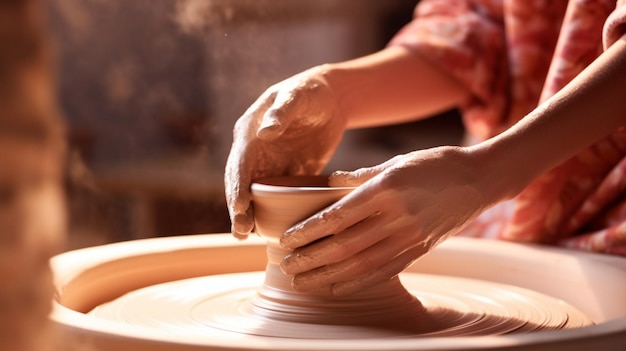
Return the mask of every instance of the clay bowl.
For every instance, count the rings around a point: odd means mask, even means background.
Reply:
[[[334,297],[328,292],[321,289],[303,294],[292,289],[290,283],[292,277],[281,272],[279,265],[282,259],[290,252],[282,248],[277,241],[286,229],[345,196],[352,191],[353,187],[330,187],[326,176],[289,176],[267,178],[256,181],[251,187],[255,218],[255,229],[257,234],[267,241],[267,262],[264,282],[253,298],[251,305],[250,317],[262,315],[267,319],[266,327],[262,331],[257,328],[254,332],[261,335],[281,337],[314,337],[318,335],[334,335],[339,334],[343,337],[381,337],[411,333],[423,333],[429,331],[432,324],[426,315],[420,302],[403,287],[398,277],[348,297]],[[276,325],[276,321],[292,322],[290,324]]]

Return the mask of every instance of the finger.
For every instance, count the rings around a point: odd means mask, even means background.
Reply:
[[[294,277],[292,281],[293,288],[300,291],[306,291],[317,287],[340,282],[353,280],[355,278],[379,269],[396,257],[399,253],[404,252],[412,240],[411,235],[401,235],[403,234],[389,237],[373,245],[351,257],[343,261],[318,268],[314,270],[299,274]],[[402,233],[405,228],[403,226],[387,227],[386,230],[395,233]]]
[[[363,193],[356,193],[356,190],[338,201],[309,218],[291,227],[281,236],[280,245],[287,250],[293,250],[334,233],[339,233],[378,212],[374,206],[374,202],[368,201],[371,196],[367,192]]]
[[[379,226],[382,220],[380,215],[374,215],[360,222],[340,233],[329,237],[309,246],[297,250],[283,259],[281,263],[281,268],[284,273],[293,275],[311,270],[326,265],[342,261],[373,245],[385,237],[380,235]]]
[[[250,206],[251,198],[250,188],[251,184],[251,173],[255,163],[249,160],[250,156],[240,156],[245,154],[241,147],[233,147],[233,148],[228,158],[225,173],[225,191],[228,209],[232,220],[238,214],[245,213]],[[247,150],[247,147],[242,148]]]
[[[227,207],[231,223],[231,232],[237,239],[244,239],[249,233],[253,229],[253,225],[250,225],[252,213],[247,214],[251,209],[251,196],[250,192],[245,190],[249,186],[245,186],[248,182],[245,177],[237,177],[240,172],[239,167],[227,167],[225,174],[225,188]]]
[[[231,232],[236,238],[245,239],[254,228],[254,219],[253,209],[251,205],[251,196],[249,190],[243,191],[244,188],[241,183],[237,183],[234,187],[233,191],[235,195],[231,194],[228,198],[232,199],[228,201],[230,204],[228,208],[231,224]]]
[[[251,201],[252,197],[250,188],[251,184],[250,176],[248,174],[238,173],[242,175],[237,178],[234,182],[230,184],[229,206],[232,210],[234,215],[242,214],[247,212],[250,208]]]
[[[363,168],[353,171],[336,171],[332,173],[329,177],[329,185],[332,187],[348,187],[359,186],[380,173],[382,170],[376,167],[370,167],[368,168]]]
[[[368,181],[397,163],[400,158],[397,156],[376,166],[362,168],[352,171],[334,171],[329,177],[329,185],[334,187],[347,186],[359,186]]]
[[[234,216],[231,227],[231,231],[233,235],[237,238],[244,239],[251,233],[254,228],[254,223],[252,209],[251,207],[247,212],[243,214],[238,214]]]
[[[251,205],[251,201],[252,197],[250,188],[251,184],[251,173],[255,166],[255,160],[248,154],[252,154],[250,145],[255,142],[239,144],[235,143],[228,158],[225,173],[225,191],[228,210],[231,222],[231,232],[236,238],[243,239],[247,237],[254,227],[253,216],[253,209]]]
[[[360,276],[357,278],[352,280],[333,284],[332,289],[332,294],[335,296],[343,296],[352,294],[388,280],[399,274],[412,264],[417,259],[428,252],[428,249],[426,245],[421,245],[410,249],[397,256],[390,262],[375,270]]]

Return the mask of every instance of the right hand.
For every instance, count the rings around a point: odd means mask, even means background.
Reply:
[[[495,190],[493,177],[501,177],[507,174],[491,172],[491,166],[484,154],[467,148],[445,146],[417,151],[395,157],[379,165],[350,172],[339,171],[332,174],[329,181],[332,186],[356,186],[354,190],[343,198],[288,229],[280,238],[282,248],[295,251],[286,256],[281,263],[281,269],[285,274],[294,275],[291,286],[298,291],[327,288],[335,295],[345,295],[357,292],[396,276],[413,262],[447,238],[455,234],[483,211],[501,199],[501,193]]]
[[[269,176],[319,174],[330,159],[341,139],[346,128],[346,117],[340,112],[337,99],[324,75],[324,65],[310,69],[285,80],[267,89],[237,121],[234,128],[233,142],[226,166],[225,175],[225,188],[227,204],[232,225],[232,232],[235,237],[243,239],[253,230],[254,224],[250,187],[254,180]]]

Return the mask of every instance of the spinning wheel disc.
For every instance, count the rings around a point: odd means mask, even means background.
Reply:
[[[425,314],[416,319],[419,331],[408,333],[402,330],[334,324],[330,319],[327,324],[291,322],[276,320],[254,313],[251,301],[263,280],[263,272],[216,275],[169,282],[155,285],[133,291],[111,302],[98,306],[89,313],[93,316],[132,325],[183,335],[229,335],[234,338],[246,335],[291,338],[322,339],[404,338],[451,336],[497,335],[537,331],[575,328],[594,324],[583,313],[561,300],[530,290],[508,285],[471,279],[412,273],[402,275],[403,286],[420,300],[425,308]]]
[[[452,237],[404,272],[399,278],[410,293],[418,297],[429,316],[447,320],[447,324],[431,325],[414,335],[399,335],[388,330],[350,330],[347,326],[329,327],[330,335],[314,335],[301,324],[297,328],[309,338],[260,336],[280,332],[280,328],[264,330],[269,324],[259,314],[240,322],[249,312],[244,308],[234,313],[230,304],[246,305],[257,292],[262,280],[266,254],[265,241],[254,237],[242,242],[236,240],[228,233],[138,240],[82,249],[61,254],[51,261],[57,292],[51,317],[59,329],[77,350],[120,351],[244,351],[318,351],[322,350],[361,351],[403,350],[470,351],[501,349],[520,351],[565,350],[569,351],[606,350],[622,350],[626,339],[626,259],[541,246],[523,245],[499,241]],[[129,301],[134,294],[145,294],[143,298],[159,301],[150,308]],[[127,301],[128,306],[117,309],[106,305],[112,301]],[[183,306],[195,301],[191,323],[188,311]],[[469,288],[468,280],[484,288]],[[517,306],[504,315],[501,308]],[[490,327],[478,327],[486,320],[490,321]],[[331,333],[341,329],[343,335]],[[379,336],[362,336],[373,332]],[[175,287],[164,289],[171,282]],[[353,336],[347,339],[348,330]]]

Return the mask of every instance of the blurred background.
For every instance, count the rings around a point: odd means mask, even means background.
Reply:
[[[232,127],[235,121],[260,94],[270,85],[317,64],[340,61],[371,53],[384,47],[393,34],[411,19],[415,0],[47,0],[58,56],[59,99],[69,128],[70,155],[68,182],[70,227],[68,249],[139,238],[186,234],[228,232],[230,227],[223,192],[223,170],[232,139]],[[327,170],[350,169],[377,164],[399,153],[442,144],[459,144],[463,134],[460,119],[454,110],[431,119],[405,125],[349,131]]]

